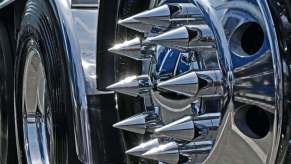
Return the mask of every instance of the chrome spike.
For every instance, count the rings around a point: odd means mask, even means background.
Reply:
[[[188,47],[189,41],[189,33],[187,28],[185,27],[180,27],[182,28],[175,29],[157,36],[153,37],[148,37],[145,41],[144,39],[144,43],[149,43],[161,45],[170,48],[178,49],[180,50],[186,47]],[[196,38],[198,35],[198,33],[196,33]],[[195,33],[194,30],[193,33]]]
[[[157,85],[158,89],[160,89],[173,92],[191,97],[194,96],[198,93],[199,89],[199,80],[197,76],[196,72],[191,72],[163,82],[161,82]]]
[[[155,132],[159,134],[168,136],[181,140],[191,141],[196,138],[202,135],[204,136],[207,135],[209,130],[216,130],[220,123],[220,113],[208,113],[210,114],[205,114],[200,116],[194,117],[188,116],[173,122],[169,124],[155,130]]]
[[[156,113],[152,112],[146,112],[141,114],[133,116],[117,123],[112,126],[115,128],[121,129],[123,130],[132,132],[140,134],[144,134],[147,132],[152,132],[155,127],[160,127],[159,122],[159,117]]]
[[[195,134],[195,125],[193,121],[191,116],[188,116],[173,122],[169,124],[155,130],[155,133],[172,137],[178,139],[182,140],[191,141],[196,137]]]
[[[141,114],[129,118],[119,122],[113,125],[114,128],[116,128],[132,132],[140,134],[145,134],[146,130],[146,117],[149,115],[147,114]]]
[[[142,157],[145,158],[163,162],[171,164],[184,163],[190,162],[189,161],[189,157],[192,155],[201,155],[205,154],[210,153],[211,150],[213,146],[214,142],[210,140],[211,141],[205,141],[191,142],[187,144],[179,144],[175,142],[170,142],[168,143],[152,149],[143,154]],[[201,161],[194,161],[197,162],[203,162]]]
[[[154,37],[150,37],[145,40],[144,43],[148,43],[157,44],[170,48],[177,49],[183,51],[194,50],[201,51],[205,50],[206,51],[215,51],[215,43],[214,39],[215,39],[211,30],[207,25],[192,25],[190,26],[186,26],[178,28],[162,34]]]
[[[157,85],[158,89],[163,90],[174,92],[180,94],[191,97],[197,96],[200,97],[207,97],[220,96],[223,94],[222,77],[221,72],[218,70],[214,70],[210,71],[206,71],[190,72],[169,80],[162,82],[161,82]]]
[[[110,52],[121,55],[122,56],[128,57],[137,60],[147,60],[151,58],[151,54],[153,53],[154,49],[152,48],[146,48],[152,50],[151,53],[148,50],[147,53],[141,51],[142,47],[141,40],[140,38],[136,38],[128,41],[126,41],[120,44],[118,44],[108,50]]]
[[[173,3],[169,4],[163,5],[153,9],[146,11],[143,12],[133,16],[133,18],[142,22],[165,29],[167,29],[171,27],[171,26],[175,27],[176,26],[185,24],[189,24],[189,22],[196,24],[198,23],[202,23],[203,18],[200,9],[197,8],[194,4],[190,3]]]
[[[143,33],[148,33],[152,31],[153,27],[152,25],[143,23],[144,22],[139,21],[133,18],[135,17],[134,16],[121,20],[119,20],[118,23],[120,25],[136,31]]]
[[[152,83],[149,76],[147,75],[143,75],[139,76],[135,76],[129,77],[116,83],[111,85],[106,88],[109,90],[111,90],[116,92],[125,94],[133,96],[141,96],[146,93],[151,89],[152,85]]]
[[[133,18],[139,21],[144,22],[144,23],[167,28],[169,26],[169,22],[171,15],[171,11],[168,5],[164,5],[159,7],[146,11],[143,12],[133,16]]]
[[[143,154],[142,156],[145,158],[153,160],[160,161],[171,164],[175,164],[179,163],[180,156],[179,147],[177,143],[175,142],[171,142],[169,143],[168,143],[152,149]]]
[[[134,156],[142,157],[142,153],[143,154],[151,149],[155,147],[158,147],[160,144],[159,139],[155,139],[151,140],[147,142],[140,144],[140,145],[133,148],[127,151],[126,150],[126,154]]]

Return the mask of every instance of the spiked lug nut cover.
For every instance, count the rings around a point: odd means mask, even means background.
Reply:
[[[163,145],[161,145],[148,151],[142,155],[145,158],[160,161],[165,162],[171,164],[176,164],[179,162],[180,156],[179,147],[177,143],[175,142],[171,142]]]
[[[142,153],[143,154],[151,149],[155,147],[158,147],[160,144],[159,139],[156,138],[156,139],[151,140],[141,144],[127,151],[126,150],[126,154],[136,156],[142,157]]]
[[[185,74],[169,80],[162,82],[158,83],[157,87],[159,88],[157,89],[164,90],[174,92],[180,94],[191,97],[196,95],[198,93],[199,89],[199,80],[197,75],[196,72],[192,72]]]
[[[152,31],[153,27],[152,25],[143,23],[144,22],[139,21],[135,19],[133,18],[135,17],[131,17],[127,18],[123,20],[119,20],[118,23],[120,25],[136,31],[143,33],[148,33]]]
[[[132,132],[140,134],[145,134],[146,130],[146,117],[148,117],[148,113],[144,113],[142,114],[136,115],[119,122],[113,125],[114,128],[116,128]]]
[[[113,127],[127,131],[128,131],[140,134],[144,134],[147,132],[153,130],[150,128],[154,128],[156,126],[160,126],[158,125],[159,121],[159,117],[156,113],[152,112],[144,112],[144,113],[136,115],[121,121],[113,125]]]
[[[181,27],[176,29],[175,29],[159,35],[154,37],[150,37],[145,40],[144,43],[149,43],[161,45],[166,47],[181,50],[183,50],[188,47],[189,43],[190,37],[190,33],[186,27]],[[193,31],[193,33],[197,34],[196,36],[195,35],[191,35],[191,36],[195,37],[198,37],[198,33],[198,32]]]
[[[221,72],[219,71],[214,70],[212,71],[198,71],[196,72],[194,71],[184,74],[172,79],[158,83],[157,88],[162,91],[169,91],[177,93],[183,95],[191,97],[197,96],[200,97],[205,97],[218,96],[223,94],[222,79]]]
[[[168,27],[169,25],[168,21],[169,22],[171,14],[171,11],[168,5],[164,5],[144,12],[143,12],[133,16],[133,18],[144,23],[154,25],[164,27]]]
[[[142,12],[131,17],[133,19],[137,20],[146,24],[150,24],[154,26],[166,29],[170,28],[170,26],[173,26],[185,23],[194,22],[201,22],[202,18],[201,12],[194,4],[190,3],[171,3],[173,4],[168,4],[160,6],[156,8]]]
[[[219,113],[212,113],[210,114],[206,114],[194,117],[190,116],[187,116],[183,118],[173,122],[155,130],[155,133],[172,137],[181,140],[191,141],[196,138],[202,135],[207,135],[209,130],[215,129],[216,130],[219,125],[220,121],[220,118],[221,114]]]
[[[211,140],[206,140],[204,141],[190,142],[186,144],[179,144],[175,142],[170,142],[166,144],[163,144],[157,147],[153,148],[142,155],[143,158],[145,158],[160,161],[171,164],[185,163],[189,162],[189,156],[192,155],[197,155],[206,154],[210,153],[211,150],[214,142]],[[200,163],[197,161],[196,161],[196,162]]]
[[[123,42],[123,43],[115,45],[111,48],[108,51],[119,55],[131,58],[137,60],[145,60],[150,59],[151,55],[152,54],[146,54],[141,52],[142,46],[141,40],[140,38],[136,38],[131,40]]]
[[[169,124],[155,130],[156,133],[164,135],[173,137],[174,138],[183,140],[192,141],[195,137],[195,125],[193,121],[192,122],[193,118],[190,116],[188,116],[173,122]]]
[[[140,96],[146,93],[151,89],[152,85],[152,83],[149,76],[147,75],[143,75],[139,76],[135,76],[129,77],[116,83],[111,85],[106,88],[109,90],[111,90],[116,92],[125,94],[133,96]]]
[[[150,37],[145,40],[144,43],[149,43],[161,45],[170,48],[177,49],[182,51],[195,50],[204,50],[210,51],[207,49],[214,49],[215,47],[214,37],[211,30],[208,26],[209,25],[198,25],[184,26],[167,32],[160,35],[154,37]]]

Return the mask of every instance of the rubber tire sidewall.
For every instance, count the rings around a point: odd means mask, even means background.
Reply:
[[[1,88],[0,93],[1,110],[0,108],[1,125],[0,129],[1,141],[0,163],[15,163],[18,161],[13,157],[16,153],[15,136],[13,128],[14,124],[13,117],[13,61],[13,57],[11,51],[11,47],[9,38],[8,31],[2,21],[0,21],[0,69],[0,84]]]
[[[65,58],[64,56],[65,52],[59,29],[57,29],[58,25],[50,5],[48,1],[38,0],[28,0],[25,9],[18,36],[16,58],[15,81],[14,91],[15,103],[15,119],[17,139],[17,150],[19,163],[27,163],[24,146],[22,111],[23,113],[22,104],[22,93],[24,68],[29,48],[33,47],[39,50],[45,71],[48,89],[48,93],[50,98],[53,127],[53,136],[54,141],[51,149],[53,156],[50,156],[50,163],[62,164],[71,163],[78,163],[74,141],[72,117],[70,110],[72,107],[70,97],[70,90],[67,75]]]

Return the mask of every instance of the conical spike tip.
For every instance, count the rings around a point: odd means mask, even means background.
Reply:
[[[137,115],[124,120],[117,123],[112,126],[115,128],[121,129],[123,130],[132,132],[140,134],[145,134],[146,130],[146,117],[149,115],[145,113],[142,114],[138,115]]]
[[[117,92],[133,96],[138,96],[143,94],[149,91],[149,90],[152,86],[151,80],[150,79],[148,75],[143,75],[139,76],[132,76],[118,82],[109,86],[105,89],[110,90]]]
[[[141,39],[140,38],[136,38],[128,41],[126,41],[120,44],[118,44],[107,50],[109,51],[109,52],[117,54],[123,56],[131,58],[135,60],[146,60],[151,58],[150,54],[143,54],[141,51],[142,47],[141,43]]]
[[[163,145],[160,146],[152,149],[148,151],[142,155],[145,158],[160,161],[171,164],[176,164],[179,162],[180,156],[178,145],[178,144],[174,142],[170,142],[170,143]]]
[[[143,22],[147,24],[149,24],[160,27],[164,27],[167,28],[170,24],[170,19],[171,13],[170,9],[168,5],[164,5],[153,9],[145,11],[134,16],[132,17],[135,19],[139,21]]]
[[[169,48],[176,49],[183,51],[196,50],[210,52],[215,48],[215,43],[213,34],[210,28],[206,25],[193,25],[189,26],[185,26],[169,31],[157,36],[147,38],[144,42],[145,43],[150,44],[156,44],[164,46]]]
[[[160,27],[166,29],[171,28],[171,26],[175,27],[180,24],[189,24],[189,22],[194,23],[198,22],[201,23],[203,18],[201,14],[201,10],[197,8],[194,4],[190,3],[169,3],[171,4],[166,4],[140,13],[133,16],[134,19],[138,20],[147,24],[150,24],[156,27]]]
[[[191,141],[196,137],[195,134],[195,126],[193,121],[191,120],[194,119],[190,116],[189,116],[173,122],[169,124],[155,130],[155,133],[168,136],[181,140]]]
[[[170,48],[177,49],[182,50],[180,49],[185,49],[188,47],[189,43],[189,36],[188,29],[185,27],[181,27],[179,28],[178,28],[154,37],[150,37],[145,40],[144,43],[150,44],[156,44],[164,46]]]
[[[119,20],[118,23],[120,25],[136,31],[144,33],[147,33],[151,31],[153,27],[151,26],[153,25],[146,24],[142,22],[135,19],[134,20],[134,16],[121,20]]]
[[[159,145],[159,139],[154,139],[152,140],[151,140],[147,142],[141,144],[127,151],[126,150],[126,154],[140,157],[147,151],[148,151],[153,148],[156,147],[160,146]]]
[[[158,89],[160,89],[173,92],[187,96],[191,96],[190,97],[194,96],[198,93],[199,89],[199,80],[196,73],[195,72],[191,72],[163,82],[161,82],[157,85]]]
[[[120,44],[114,45],[112,48],[108,49],[108,51],[119,54],[123,54],[125,52],[120,52],[120,50],[128,50],[135,49],[139,48],[139,50],[141,46],[141,42],[140,38],[134,38],[134,39],[127,41],[124,42]]]

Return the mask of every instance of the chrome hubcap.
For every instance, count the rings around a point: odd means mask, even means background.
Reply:
[[[276,33],[273,24],[267,1],[251,0],[252,1],[238,0],[225,1],[219,0],[193,0],[193,3],[175,3],[165,4],[120,21],[119,24],[128,28],[144,33],[144,38],[137,38],[112,47],[109,51],[119,55],[128,57],[136,60],[151,61],[151,65],[147,73],[141,76],[130,77],[108,87],[108,89],[121,93],[136,96],[141,96],[152,105],[146,105],[147,112],[132,117],[115,124],[114,127],[140,134],[151,134],[153,140],[144,143],[128,151],[127,154],[167,163],[226,163],[275,163],[278,146],[280,139],[281,130],[283,97],[282,68]]]
[[[47,141],[49,140],[50,128],[48,125],[50,125],[49,109],[46,80],[44,68],[41,59],[40,55],[38,50],[32,48],[28,53],[24,69],[23,88],[23,130],[25,147],[27,162],[32,164],[36,163],[49,164],[48,153],[49,153],[48,148],[49,146]]]

